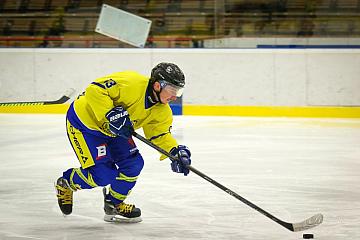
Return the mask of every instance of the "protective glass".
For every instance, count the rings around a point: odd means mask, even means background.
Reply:
[[[183,87],[179,87],[172,84],[164,81],[161,81],[159,82],[162,89],[166,91],[172,95],[177,97],[181,97],[183,93],[184,89]]]

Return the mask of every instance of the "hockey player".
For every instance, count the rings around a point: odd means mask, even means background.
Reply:
[[[96,79],[86,89],[71,105],[67,113],[66,125],[69,140],[80,163],[81,167],[66,170],[56,183],[58,203],[63,214],[68,215],[72,213],[73,199],[73,192],[83,189],[88,189],[103,186],[104,200],[105,221],[116,221],[137,222],[141,221],[141,210],[134,205],[123,202],[133,188],[143,167],[143,159],[132,138],[132,132],[136,129],[143,128],[145,137],[157,145],[170,152],[178,160],[170,162],[172,171],[186,175],[190,172],[187,166],[191,164],[190,151],[186,146],[178,144],[170,132],[172,121],[172,112],[168,103],[181,96],[185,85],[185,78],[183,73],[177,65],[170,63],[160,63],[152,69],[150,78],[133,71],[119,72]],[[167,156],[161,155],[159,160],[163,160]]]

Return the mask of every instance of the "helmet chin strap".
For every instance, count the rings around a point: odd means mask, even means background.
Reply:
[[[160,84],[160,91],[156,91],[153,86],[152,88],[152,92],[151,97],[154,102],[159,102],[163,104],[163,102],[161,100],[160,94],[163,89]]]
[[[156,94],[157,102],[164,103],[161,101],[160,94],[162,90],[162,87],[159,92],[158,92],[154,90],[155,94]]]
[[[151,93],[150,91],[149,99],[152,103],[156,103],[158,102],[162,103],[161,101],[160,94],[162,90],[162,89],[161,87],[160,91],[156,91],[153,87]]]

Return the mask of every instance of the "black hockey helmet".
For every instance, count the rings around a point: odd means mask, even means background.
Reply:
[[[182,96],[185,84],[185,77],[183,73],[180,69],[176,64],[163,62],[155,66],[152,70],[150,79],[151,83],[158,82],[160,83],[160,88],[161,86],[160,92],[158,92],[157,93],[159,99],[161,94],[159,93],[164,89],[172,94],[177,96],[178,97]]]
[[[157,81],[161,83],[163,81],[172,85],[179,88],[184,88],[185,84],[185,77],[183,73],[180,69],[176,64],[163,62],[156,65],[152,70],[151,75],[151,79],[152,83]]]

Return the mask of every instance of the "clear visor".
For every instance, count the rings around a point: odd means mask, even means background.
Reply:
[[[183,87],[179,87],[167,82],[163,81],[161,81],[160,84],[162,89],[166,91],[172,95],[177,97],[181,97],[183,93],[184,89]]]

